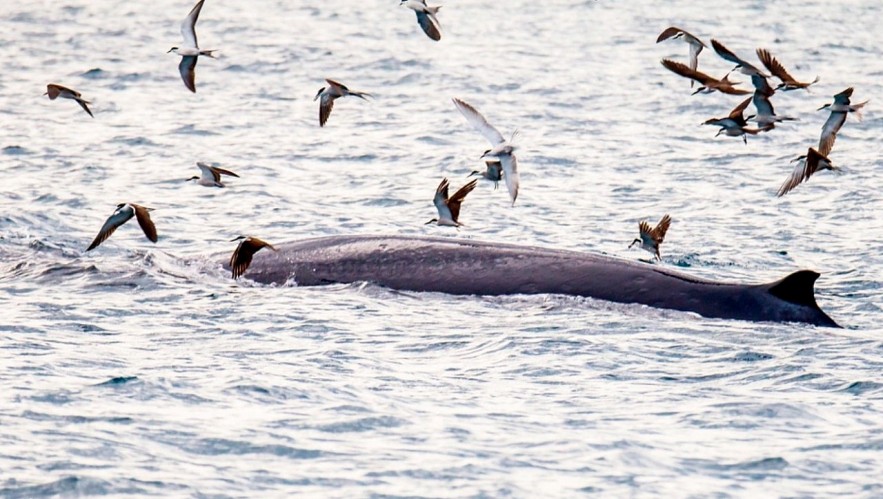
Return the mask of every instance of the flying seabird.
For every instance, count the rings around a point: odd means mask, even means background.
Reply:
[[[806,83],[800,82],[793,78],[778,61],[775,57],[770,54],[766,49],[758,48],[756,51],[758,57],[765,67],[775,76],[782,81],[776,88],[776,90],[781,89],[787,91],[804,88],[805,89],[819,81],[818,75],[812,82]]]
[[[667,231],[671,223],[671,217],[666,213],[656,226],[657,227],[651,229],[650,225],[645,221],[639,222],[639,229],[640,237],[633,240],[629,247],[630,248],[637,243],[640,244],[640,248],[645,250],[654,254],[657,260],[661,260],[659,248],[663,241]]]
[[[702,85],[692,94],[701,93],[710,93],[716,90],[723,93],[734,95],[746,95],[752,93],[749,91],[735,88],[733,83],[725,76],[719,80],[698,71],[693,70],[681,63],[664,58],[661,62],[663,66],[675,73],[699,82]]]
[[[401,0],[400,5],[403,5],[415,11],[418,22],[421,27],[428,37],[435,41],[439,41],[441,37],[440,28],[440,24],[436,15],[441,6],[429,7],[424,0]]]
[[[198,47],[197,36],[195,30],[195,25],[202,7],[205,0],[199,0],[182,23],[181,28],[181,33],[185,43],[180,47],[172,47],[167,53],[172,52],[178,55],[182,56],[179,66],[179,72],[186,87],[192,92],[196,93],[195,82],[195,69],[197,62],[198,56],[203,55],[213,58],[216,57],[212,54],[217,50],[203,50]]]
[[[319,111],[319,119],[320,127],[324,126],[328,119],[332,110],[334,102],[337,98],[350,95],[361,98],[365,101],[367,96],[371,96],[371,93],[351,91],[344,85],[329,79],[325,79],[328,85],[327,87],[321,87],[314,98],[314,101],[321,97]]]
[[[157,241],[157,234],[155,226],[151,220],[149,214],[152,209],[132,203],[120,203],[114,212],[106,221],[95,238],[86,250],[89,251],[95,248],[111,236],[118,227],[122,225],[133,217],[136,217],[139,224],[147,238],[154,243]]]
[[[477,179],[473,180],[462,187],[452,196],[449,197],[449,182],[447,178],[443,178],[437,189],[433,200],[438,212],[439,218],[434,218],[425,224],[436,223],[441,226],[447,226],[460,227],[462,224],[458,221],[461,204],[465,198],[477,185]]]
[[[481,157],[496,160],[500,162],[504,172],[504,177],[513,206],[516,200],[519,189],[519,178],[516,155],[514,155],[515,147],[510,141],[506,141],[498,130],[488,123],[484,116],[467,103],[454,97],[452,100],[456,107],[469,123],[491,143],[492,149],[486,150]]]
[[[278,251],[271,244],[252,236],[239,236],[229,241],[231,242],[239,240],[240,242],[231,257],[230,266],[232,273],[232,278],[236,279],[242,275],[250,265],[253,255],[261,249],[266,247],[274,251]]]
[[[80,93],[72,89],[56,84],[47,84],[47,92],[42,95],[49,95],[50,100],[54,100],[59,97],[75,100],[90,116],[94,118],[93,114],[87,106],[90,102],[82,99]]]
[[[825,155],[810,147],[806,155],[799,156],[791,162],[798,162],[791,174],[778,190],[777,196],[780,197],[786,194],[802,182],[806,181],[815,173],[821,170],[833,170],[837,169]]]
[[[771,130],[775,126],[771,124],[761,128],[748,128],[746,120],[744,116],[744,111],[751,102],[754,97],[749,97],[744,100],[724,118],[713,118],[706,121],[702,124],[708,125],[712,125],[721,127],[715,137],[723,133],[728,136],[736,137],[740,136],[743,138],[743,142],[747,144],[747,134],[756,135],[759,133]],[[754,116],[749,116],[750,120]]]
[[[499,181],[502,180],[503,173],[502,169],[502,165],[500,161],[486,161],[486,171],[480,171],[476,170],[471,172],[467,178],[472,176],[477,175],[483,178],[494,182],[494,190],[497,189]]]
[[[657,38],[656,43],[672,38],[676,39],[680,38],[689,45],[689,68],[696,72],[698,65],[698,56],[707,45],[699,39],[691,34],[679,28],[673,26],[664,30]],[[691,80],[691,87],[693,83]]]
[[[819,144],[819,153],[823,156],[827,156],[830,152],[833,146],[837,134],[845,122],[848,113],[855,113],[856,118],[861,122],[861,110],[869,101],[867,100],[861,103],[855,104],[850,104],[850,98],[854,90],[852,86],[835,95],[833,103],[826,104],[817,110],[828,109],[832,112],[823,126]]]
[[[234,177],[240,177],[234,172],[221,168],[209,166],[208,164],[201,162],[196,162],[201,171],[201,176],[194,176],[187,179],[188,181],[193,180],[197,180],[197,184],[210,187],[226,187],[221,181],[221,175],[233,176]]]

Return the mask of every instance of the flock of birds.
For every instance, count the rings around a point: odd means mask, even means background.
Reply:
[[[737,66],[719,80],[698,71],[698,56],[707,45],[696,37],[678,27],[669,27],[658,36],[657,43],[670,39],[681,39],[689,45],[689,65],[663,58],[662,63],[666,68],[700,84],[692,94],[718,92],[734,95],[747,95],[753,92],[739,88],[727,77],[737,69],[750,77],[755,90],[752,96],[745,99],[725,117],[709,119],[704,124],[719,126],[718,134],[742,138],[747,143],[746,136],[771,131],[778,123],[795,118],[777,115],[770,100],[777,90],[787,91],[808,88],[819,80],[806,83],[795,80],[767,50],[756,49],[761,63],[782,82],[774,89],[768,81],[769,76],[713,39],[711,43],[716,53]],[[461,99],[453,98],[453,104],[471,126],[490,142],[490,147],[481,156],[486,166],[485,171],[473,171],[470,175],[494,182],[495,190],[500,181],[504,181],[513,206],[517,198],[520,184],[514,141],[517,131],[508,140],[474,107]],[[834,96],[834,101],[818,109],[829,109],[830,115],[823,127],[818,148],[809,147],[807,153],[797,158],[798,164],[777,193],[782,196],[821,169],[836,169],[828,158],[837,134],[850,112],[860,120],[861,110],[868,101],[857,104],[849,102],[853,89],[849,88]],[[167,51],[181,56],[179,71],[185,87],[196,93],[195,70],[200,55],[214,58],[215,51],[199,48],[195,27],[205,0],[198,0],[182,23],[180,30],[185,44]],[[86,251],[94,250],[122,225],[134,217],[148,239],[154,243],[158,240],[156,228],[150,217],[151,208],[132,203],[120,203],[107,219]],[[433,201],[439,216],[425,223],[460,228],[460,208],[466,196],[475,189],[478,179],[474,179],[458,189],[453,195],[449,195],[450,181],[444,177],[436,190]],[[240,236],[230,241],[239,241],[230,259],[231,275],[235,280],[246,271],[255,253],[264,248],[277,251],[272,244],[252,236]],[[341,83],[326,78],[327,85],[319,89],[313,101],[319,100],[319,126],[325,127],[337,98],[349,96],[366,99],[370,93],[351,90]],[[639,222],[639,235],[628,247],[637,245],[661,260],[659,249],[671,224],[672,218],[666,213],[654,228],[645,221]],[[400,0],[400,4],[414,11],[419,25],[429,38],[436,41],[441,39],[440,24],[436,16],[441,6],[428,6],[425,0]],[[197,161],[202,175],[190,177],[200,186],[223,187],[222,176],[239,177],[235,172]],[[95,117],[80,92],[57,84],[48,84],[46,94],[52,101],[60,97],[76,101],[90,116]],[[745,111],[753,102],[756,113],[746,117]],[[753,120],[757,126],[749,127],[747,122]]]
[[[723,59],[735,64],[734,68],[721,79],[717,79],[697,70],[699,53],[708,46],[697,37],[677,27],[672,26],[664,30],[657,38],[657,43],[670,39],[682,39],[689,47],[689,66],[666,58],[661,61],[662,65],[674,73],[692,80],[691,85],[697,82],[701,85],[694,93],[710,93],[715,91],[732,95],[752,95],[741,102],[725,117],[709,119],[703,123],[720,127],[716,136],[722,134],[733,137],[741,137],[746,144],[748,135],[755,135],[773,130],[778,123],[797,119],[789,116],[777,115],[770,99],[778,91],[806,90],[819,81],[818,75],[812,82],[801,82],[791,76],[781,63],[765,49],[759,47],[755,52],[762,65],[781,82],[774,89],[768,82],[770,76],[748,61],[738,56],[717,40],[710,39],[713,50]],[[809,147],[807,153],[799,156],[792,161],[798,163],[776,193],[780,198],[821,170],[832,170],[837,169],[828,157],[833,147],[835,140],[849,113],[854,113],[857,120],[861,121],[861,111],[868,101],[852,104],[850,100],[854,89],[850,87],[833,96],[834,102],[824,105],[816,110],[828,109],[831,113],[822,128],[818,148]],[[750,77],[754,91],[737,88],[737,84],[729,80],[729,74],[737,70]],[[745,111],[752,102],[756,113],[746,117]],[[756,127],[748,127],[748,120],[756,122]]]

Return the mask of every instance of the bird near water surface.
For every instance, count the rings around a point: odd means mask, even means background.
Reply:
[[[120,203],[114,212],[105,222],[98,234],[86,250],[88,252],[95,248],[110,237],[119,227],[132,218],[135,217],[146,237],[151,241],[156,243],[158,238],[156,228],[149,215],[153,209],[132,203]]]
[[[319,121],[320,127],[323,127],[327,121],[333,108],[334,102],[338,98],[350,95],[366,100],[371,94],[364,92],[351,91],[344,85],[333,80],[326,79],[327,86],[320,88],[313,100],[320,99],[319,114]]]
[[[654,254],[657,260],[661,260],[659,248],[663,241],[671,223],[671,217],[666,213],[656,226],[652,228],[647,222],[643,220],[639,222],[639,237],[634,239],[629,248],[636,244],[642,249]]]
[[[198,185],[213,187],[226,187],[221,181],[221,175],[231,176],[239,178],[239,175],[229,170],[217,167],[213,167],[203,162],[196,162],[201,171],[201,176],[194,176],[189,178],[188,181],[196,180]]]
[[[276,252],[276,248],[269,243],[255,237],[249,236],[238,236],[230,241],[240,241],[233,253],[229,263],[231,270],[233,279],[237,279],[244,274],[251,263],[254,254],[263,248],[268,248]]]
[[[94,118],[93,114],[87,105],[91,102],[82,99],[80,92],[74,90],[57,84],[47,84],[47,92],[42,95],[49,95],[50,100],[54,100],[59,97],[75,100],[90,116]]]

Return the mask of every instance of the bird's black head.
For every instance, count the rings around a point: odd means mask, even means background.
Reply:
[[[233,242],[238,240],[242,240],[246,239],[247,236],[241,235],[235,238],[230,240],[230,242]]]
[[[481,158],[483,158],[488,155],[491,151],[491,149],[489,149],[485,151],[484,152],[480,157]]]
[[[436,222],[439,220],[435,218],[434,218],[424,224],[425,225],[431,224]]]
[[[193,176],[189,178],[188,177],[187,181],[197,180],[201,177],[197,176]]]
[[[467,178],[475,175],[479,175],[482,173],[479,171],[472,171],[468,176]]]
[[[325,87],[323,87],[319,89],[314,98],[314,101],[317,100],[322,93],[325,89]]]
[[[826,104],[817,109],[817,111],[819,111],[830,107],[833,104],[827,103],[829,104]]]
[[[177,48],[179,47],[175,46],[173,47],[168,51],[166,52],[169,53],[170,53],[179,49]]]

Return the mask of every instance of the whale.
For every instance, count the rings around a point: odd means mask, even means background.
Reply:
[[[524,294],[560,294],[695,313],[703,317],[764,322],[791,322],[830,327],[841,327],[819,308],[815,300],[814,285],[820,274],[810,270],[796,271],[775,282],[755,284],[721,282],[699,278],[652,264],[585,252],[455,238],[396,235],[339,235],[306,239],[274,245],[277,251],[263,251],[256,254],[244,277],[263,284],[310,286],[367,282],[395,290],[485,296]],[[222,265],[229,271],[229,255],[225,255]]]

